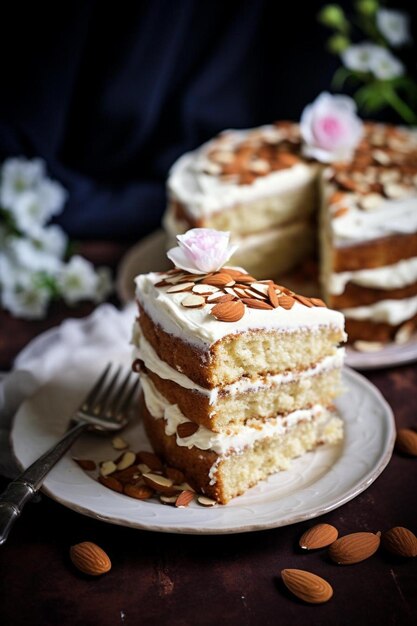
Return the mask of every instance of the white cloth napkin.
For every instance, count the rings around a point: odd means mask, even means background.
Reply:
[[[89,317],[81,319],[68,319],[59,326],[50,330],[36,338],[19,354],[15,361],[13,370],[0,380],[0,474],[9,477],[15,477],[18,471],[12,456],[9,443],[10,428],[13,416],[22,402],[31,395],[42,385],[52,378],[55,371],[81,361],[84,355],[91,359],[95,354],[99,357],[102,352],[120,348],[121,352],[125,347],[128,354],[132,326],[135,314],[135,308],[133,304],[120,311],[111,305],[105,304],[98,307]]]

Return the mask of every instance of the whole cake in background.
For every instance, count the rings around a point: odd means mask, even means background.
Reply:
[[[229,245],[229,234],[208,229],[195,229],[178,238],[180,246],[167,252],[175,267],[169,271],[139,275],[136,280],[136,295],[139,313],[134,329],[135,361],[141,365],[142,415],[148,436],[156,453],[169,465],[182,470],[193,488],[224,504],[276,471],[288,468],[291,460],[324,443],[332,444],[341,441],[343,434],[342,420],[336,414],[333,402],[341,390],[340,376],[344,352],[339,346],[345,339],[343,314],[327,309],[320,299],[303,297],[270,280],[257,281],[242,268],[225,266],[236,246]]]
[[[409,335],[417,325],[417,131],[369,122],[364,124],[356,117],[353,101],[348,97],[324,94],[306,108],[299,124],[283,122],[248,130],[224,132],[195,151],[182,156],[172,167],[168,181],[169,205],[163,222],[170,239],[192,227],[208,227],[231,231],[233,241],[240,245],[232,259],[233,263],[242,264],[259,279],[266,275],[276,277],[295,266],[318,248],[321,295],[330,306],[341,310],[345,316],[349,340],[388,341],[400,336]]]

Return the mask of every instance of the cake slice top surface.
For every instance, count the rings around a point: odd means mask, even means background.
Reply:
[[[323,327],[331,327],[340,331],[341,341],[344,337],[344,317],[341,313],[326,308],[323,302],[318,299],[301,296],[270,280],[257,281],[240,268],[231,268],[226,266],[215,272],[207,274],[193,274],[176,268],[164,273],[152,273],[140,275],[136,278],[136,292],[137,300],[151,319],[166,332],[180,338],[185,342],[206,348],[229,335],[255,330],[290,332],[297,330],[313,331]]]
[[[225,131],[193,152],[185,153],[172,167],[168,181],[168,188],[173,198],[180,201],[185,211],[193,218],[197,219],[242,202],[251,202],[266,195],[284,193],[306,183],[314,177],[315,165],[307,164],[301,155],[301,143],[298,125],[290,122],[279,122],[276,124],[263,126],[253,129]]]

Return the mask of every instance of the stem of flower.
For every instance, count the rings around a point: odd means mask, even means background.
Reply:
[[[383,93],[386,100],[391,107],[402,117],[404,121],[411,125],[417,124],[417,116],[415,112],[403,101],[393,89],[386,89]]]

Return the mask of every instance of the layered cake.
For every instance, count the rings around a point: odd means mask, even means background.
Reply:
[[[225,233],[196,228],[180,238],[180,247],[168,254],[177,266],[167,272],[139,275],[136,280],[136,294],[139,312],[134,331],[135,358],[141,369],[142,413],[147,433],[155,451],[168,464],[182,470],[193,488],[224,504],[276,471],[288,468],[291,460],[322,444],[339,442],[342,437],[342,422],[335,412],[333,401],[340,392],[340,373],[343,361],[344,321],[342,314],[327,308],[321,300],[302,296],[270,280],[257,281],[243,269],[224,265]]]
[[[346,317],[348,334],[351,341],[359,339],[385,341],[394,338],[406,323],[410,333],[417,322],[417,133],[413,130],[373,123],[363,124],[362,137],[350,154],[326,164],[322,158],[323,150],[307,151],[302,123],[278,122],[274,124],[248,130],[224,132],[195,151],[182,156],[173,166],[168,179],[169,205],[163,222],[170,239],[192,227],[209,227],[231,231],[233,240],[240,245],[231,262],[243,265],[258,279],[266,275],[277,277],[310,255],[318,248],[322,296],[329,306],[342,310]]]

